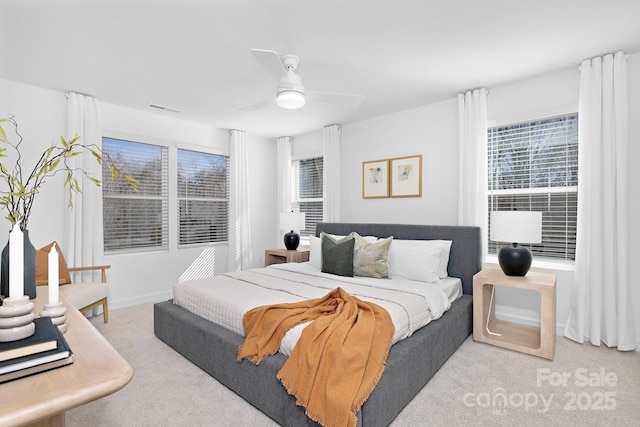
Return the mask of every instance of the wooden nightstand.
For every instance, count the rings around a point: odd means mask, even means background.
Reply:
[[[554,355],[556,338],[556,275],[552,273],[546,273],[531,271],[524,277],[507,276],[499,269],[485,269],[474,275],[473,286],[473,340],[553,360]],[[495,317],[495,286],[505,286],[536,291],[540,294],[541,304],[541,313],[540,328],[503,320]]]
[[[265,267],[273,264],[295,262],[297,263],[309,261],[309,249],[288,250],[283,248],[278,249],[273,249],[265,250]]]

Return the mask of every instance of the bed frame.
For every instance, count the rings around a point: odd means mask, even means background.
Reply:
[[[479,227],[378,224],[319,223],[316,230],[317,237],[322,231],[333,234],[345,235],[354,230],[360,234],[411,240],[443,239],[452,241],[448,270],[450,276],[462,278],[464,295],[453,303],[450,309],[439,319],[416,331],[412,336],[397,343],[391,347],[383,375],[376,387],[358,413],[358,425],[367,427],[388,426],[473,331],[472,301],[473,275],[481,270],[481,235]],[[287,358],[280,353],[266,358],[257,366],[246,360],[236,362],[238,348],[244,341],[243,337],[196,315],[170,301],[165,301],[154,305],[154,331],[156,336],[250,403],[283,426],[317,426],[318,424],[307,417],[302,407],[296,405],[294,396],[290,396],[275,376]]]

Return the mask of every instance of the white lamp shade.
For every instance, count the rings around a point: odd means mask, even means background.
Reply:
[[[494,241],[516,243],[541,243],[542,239],[542,212],[522,211],[491,211],[491,222],[490,239]]]
[[[278,93],[277,98],[277,105],[282,108],[289,109],[297,109],[302,108],[305,104],[305,95],[297,91],[289,90]]]
[[[280,212],[280,230],[290,230],[299,231],[305,228],[305,212]]]

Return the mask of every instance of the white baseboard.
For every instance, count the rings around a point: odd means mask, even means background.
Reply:
[[[128,307],[138,305],[150,303],[154,303],[168,300],[173,297],[173,292],[174,291],[170,290],[155,293],[136,296],[136,297],[120,299],[109,299],[109,309],[116,309]]]
[[[496,317],[497,317],[506,321],[537,327],[540,327],[540,319],[527,316],[522,316],[511,313],[506,313],[500,310],[496,310]],[[563,336],[565,327],[565,325],[561,323],[556,322],[556,336]]]
[[[503,320],[527,325],[536,327],[540,327],[540,321],[541,320],[526,316],[521,316],[515,315],[511,313],[506,313],[496,309],[496,316]],[[556,336],[564,336],[565,324],[556,322]],[[636,352],[640,352],[640,338],[636,338]]]

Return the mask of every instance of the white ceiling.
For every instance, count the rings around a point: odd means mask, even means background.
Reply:
[[[222,128],[235,128],[266,137],[303,134],[333,123],[343,124],[451,98],[461,91],[498,85],[577,66],[582,59],[620,50],[640,52],[640,0],[625,0],[241,0],[1,0],[0,5],[0,77],[63,92],[74,91],[98,97],[105,102],[156,112],[146,104],[155,103],[182,110],[180,114],[165,112],[161,113]],[[237,111],[241,107],[274,96],[276,84],[252,55],[251,47],[299,55],[301,61],[298,71],[307,90],[365,94],[365,100],[357,109],[309,102],[302,110],[282,110],[274,105],[253,112]]]

